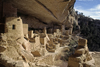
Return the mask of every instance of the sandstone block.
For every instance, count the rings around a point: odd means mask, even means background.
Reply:
[[[45,28],[44,26],[43,33],[46,34],[47,34],[46,26]]]
[[[73,35],[72,34],[73,29],[71,27],[69,30],[69,35]]]
[[[46,45],[47,41],[46,37],[44,38],[40,38],[40,43],[44,45]]]
[[[71,61],[69,62],[68,63],[68,67],[79,67],[80,65],[80,63],[75,61]]]
[[[29,31],[28,30],[28,34],[29,38],[33,38],[34,37],[33,30]]]
[[[87,45],[87,40],[85,39],[79,39],[78,45],[83,47]]]
[[[8,17],[7,19],[6,17],[5,23],[6,21],[5,26],[5,33],[7,33],[7,38],[8,38],[11,39],[9,38],[13,39],[17,39],[21,37],[24,37],[23,32],[23,28],[22,19],[19,17]]]
[[[23,31],[24,35],[27,35],[28,33],[28,24],[23,24]]]
[[[75,52],[75,54],[82,55],[85,53],[85,49],[83,48],[79,49],[78,48]]]
[[[65,34],[68,36],[69,34],[69,29],[68,31],[67,29]]]
[[[73,61],[78,62],[82,62],[82,61],[81,57],[78,57],[72,56],[70,57],[69,58],[69,62]]]

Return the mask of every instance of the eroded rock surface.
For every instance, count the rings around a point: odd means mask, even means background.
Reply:
[[[10,2],[13,6],[18,9],[17,11],[17,15],[22,17],[23,23],[25,23],[29,24],[29,27],[32,28],[39,29],[43,29],[45,27],[50,28],[58,26],[59,28],[59,25],[63,24],[67,26],[71,27],[70,25],[74,22],[77,23],[77,18],[75,18],[75,11],[73,11],[73,7],[75,2],[75,0],[66,0],[68,1],[60,0],[29,0],[31,1],[27,0],[3,0],[8,3]],[[13,13],[13,15],[17,16],[14,14],[16,14],[16,8],[15,11]],[[6,7],[6,8],[11,9],[11,8]],[[4,10],[8,11],[7,9]],[[12,13],[12,10],[10,10],[11,11]],[[72,22],[70,22],[71,20]],[[9,7],[9,4],[8,5]]]
[[[68,65],[67,61],[69,56],[73,54],[76,46],[77,46],[77,42],[79,38],[80,37],[76,35],[73,35],[73,26],[74,22],[77,26],[78,25],[77,21],[77,17],[73,7],[75,0],[4,0],[2,1],[0,0],[0,66],[9,67],[67,67]],[[80,48],[78,52],[80,54],[84,52],[85,50],[85,48],[83,48],[83,52]],[[73,45],[71,41],[73,40],[76,39],[76,45]],[[90,60],[91,58],[90,56],[86,58],[90,58],[86,60]],[[28,30],[30,28],[33,30]],[[84,46],[85,47],[83,43],[82,46]],[[28,24],[23,24],[26,23]],[[19,16],[21,17],[18,17]],[[77,38],[74,38],[75,37]]]

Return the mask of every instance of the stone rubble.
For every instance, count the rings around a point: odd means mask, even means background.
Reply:
[[[95,67],[95,62],[93,58],[89,52],[87,45],[87,40],[85,39],[79,39],[78,46],[75,51],[74,55],[70,56],[68,62],[68,67]]]

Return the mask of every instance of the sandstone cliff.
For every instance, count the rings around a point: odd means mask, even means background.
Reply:
[[[75,1],[76,0],[29,0],[31,1],[27,0],[5,0],[3,1],[9,2],[16,8],[18,9],[18,16],[21,16],[23,20],[23,23],[28,23],[29,25],[29,27],[37,29],[42,28],[43,30],[44,26],[48,28],[50,28],[54,26],[58,26],[59,28],[59,25],[63,24],[69,26],[71,25],[71,22],[70,21],[73,21],[73,16],[70,15],[70,13],[72,13],[73,8]],[[72,20],[71,18],[72,16]],[[69,23],[68,21],[69,20]],[[70,25],[67,25],[68,24]]]
[[[77,20],[79,18],[75,15],[77,15],[74,9],[73,8],[75,1],[76,0],[2,0],[2,1],[0,0],[0,67],[66,67],[68,66],[68,62],[67,62],[70,55],[74,54],[75,49],[78,45],[77,41],[79,40],[79,36],[78,36],[75,34],[73,34],[73,24],[76,24],[77,28],[78,26],[79,28]],[[79,50],[79,54],[81,53],[81,55],[80,57],[83,57],[83,55],[88,53],[88,50],[85,50],[87,48],[87,42],[84,43],[84,38],[82,44],[78,44],[80,45],[84,45],[82,47],[84,50],[80,51],[82,49],[78,49],[75,51]],[[82,61],[83,62],[85,58],[87,60],[86,56]],[[77,67],[78,67],[79,62],[77,63]],[[90,63],[89,65],[91,67],[92,67]],[[88,57],[90,57],[91,58],[89,54]],[[74,57],[76,60],[77,58],[76,56],[76,58]],[[80,60],[82,58],[78,59]],[[88,67],[88,66],[84,66],[86,67]],[[90,58],[89,60],[91,60]],[[87,64],[85,63],[87,65],[89,64]],[[85,65],[81,65],[83,66]],[[86,53],[83,53],[84,52]],[[70,64],[69,65],[70,67]]]

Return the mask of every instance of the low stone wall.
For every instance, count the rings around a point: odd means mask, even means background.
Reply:
[[[75,54],[69,57],[68,63],[68,67],[95,67],[95,62],[89,52],[87,45],[87,40],[85,39],[79,39],[78,46],[76,50],[75,49]]]

